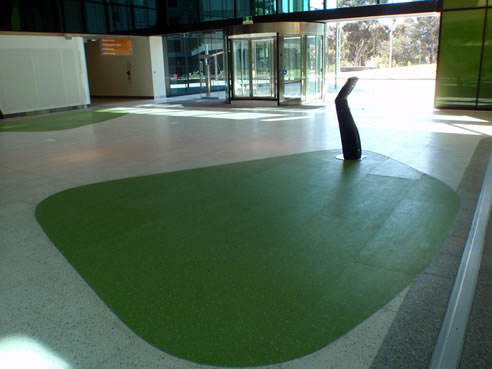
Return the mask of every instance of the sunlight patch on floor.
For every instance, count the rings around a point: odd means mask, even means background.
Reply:
[[[21,335],[9,336],[0,339],[0,367],[4,369],[70,369],[73,367],[58,356],[51,350],[33,338]]]

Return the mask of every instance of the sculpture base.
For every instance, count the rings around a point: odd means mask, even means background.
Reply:
[[[361,155],[361,158],[359,159],[345,159],[343,155],[344,154],[340,154],[336,156],[336,159],[341,160],[356,160],[360,161],[367,157],[366,155]]]

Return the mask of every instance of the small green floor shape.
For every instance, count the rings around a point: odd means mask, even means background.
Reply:
[[[153,345],[172,355],[195,362],[218,366],[256,366],[283,362],[317,351],[353,328],[387,303],[423,271],[443,245],[452,226],[459,207],[458,197],[452,189],[431,177],[381,155],[370,153],[365,161],[347,162],[335,160],[335,151],[321,151],[106,182],[74,188],[51,196],[38,206],[36,216],[49,237],[87,282],[129,328]]]
[[[128,114],[124,112],[91,110],[90,110],[72,112],[49,115],[43,115],[35,117],[22,119],[11,120],[4,122],[0,121],[0,132],[37,132],[62,130],[75,128],[97,123],[113,119]]]

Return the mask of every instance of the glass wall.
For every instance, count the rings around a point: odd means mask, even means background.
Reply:
[[[284,92],[285,99],[291,99],[300,100],[302,95],[302,73],[301,75],[302,67],[302,35],[284,36],[283,45],[283,70]]]
[[[353,99],[359,96],[365,104],[386,104],[390,106],[398,106],[411,100],[417,104],[426,104],[430,107],[434,99],[439,28],[439,16],[425,16],[423,17],[409,17],[366,19],[360,21],[348,22],[329,23],[326,35],[328,39],[327,61],[328,71],[327,79],[329,100],[333,100],[341,87],[349,77],[356,76],[360,79],[356,91],[353,95]]]
[[[471,108],[492,108],[492,20],[490,16],[490,8],[485,7],[487,2],[482,0],[444,0],[443,5],[444,9],[442,17],[439,62],[435,103],[437,107]]]
[[[6,0],[0,2],[0,30],[52,32],[89,33],[125,33],[154,28],[157,23],[158,15],[163,9],[156,0],[46,0],[32,1]]]
[[[283,13],[300,12],[304,11],[319,10],[324,10],[324,0],[281,0],[280,4],[281,8],[280,11]]]
[[[159,25],[163,34],[168,26],[191,24],[251,16],[261,16],[282,13],[302,12],[336,8],[399,3],[420,1],[437,2],[439,0],[0,0],[0,30],[15,31],[102,33],[138,33],[142,30],[154,28]],[[465,0],[448,0],[449,7],[458,6]],[[479,6],[484,0],[469,0],[470,4]]]
[[[230,40],[232,47],[232,76],[233,98],[266,98],[270,99],[276,97],[276,54],[275,49],[276,41],[276,37],[270,36],[261,36],[261,33],[254,36],[235,39]]]
[[[437,90],[436,105],[440,107],[450,106],[457,107],[475,107],[479,76],[483,29],[484,21],[484,10],[467,10],[458,12],[445,12],[442,17],[442,33],[441,40],[439,73]]]
[[[482,64],[481,74],[479,95],[478,106],[482,108],[492,109],[492,21],[490,18],[491,13],[491,9],[489,9],[489,16],[487,19],[487,24],[485,38],[483,57]]]
[[[359,6],[376,5],[378,4],[378,0],[338,0],[338,7],[350,7]]]
[[[169,25],[188,24],[199,23],[198,14],[198,0],[167,0],[167,9],[168,23]]]
[[[167,51],[166,69],[168,70],[169,86],[167,96],[173,96],[213,92],[225,89],[224,77],[223,32],[213,32],[213,33],[178,35],[169,35],[164,40]],[[209,89],[205,84],[210,82]]]
[[[236,97],[250,97],[250,69],[249,46],[249,40],[232,40],[233,66],[233,95]]]
[[[308,35],[306,38],[306,99],[309,100],[317,99],[321,98],[323,77],[323,37],[318,35]]]
[[[234,18],[234,0],[200,0],[200,6],[199,11],[200,17],[200,21],[204,22],[209,21],[220,20]]]
[[[276,0],[236,0],[237,13],[237,17],[241,18],[248,16],[258,16],[276,14]]]
[[[470,8],[479,7],[485,7],[487,2],[487,0],[443,0],[443,8],[446,9]]]

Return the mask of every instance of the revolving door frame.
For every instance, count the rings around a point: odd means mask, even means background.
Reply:
[[[226,88],[228,103],[232,100],[274,100],[279,105],[299,104],[306,99],[310,100],[310,96],[307,90],[307,80],[310,75],[308,69],[308,57],[307,38],[311,36],[318,36],[316,45],[322,46],[317,54],[317,66],[315,72],[315,94],[311,96],[315,99],[323,99],[324,95],[326,62],[326,44],[325,23],[311,22],[280,22],[278,23],[262,23],[234,26],[229,27],[224,31],[228,68]],[[273,39],[273,48],[271,65],[274,69],[270,68],[271,74],[271,95],[267,97],[263,96],[254,96],[252,89],[252,42],[248,41],[248,49],[249,81],[250,91],[244,96],[237,96],[236,91],[236,65],[234,44],[235,40],[246,40]],[[300,37],[300,59],[298,67],[300,75],[299,79],[300,89],[298,96],[290,97],[285,95],[285,88],[287,75],[292,75],[291,67],[284,56],[285,38]]]

